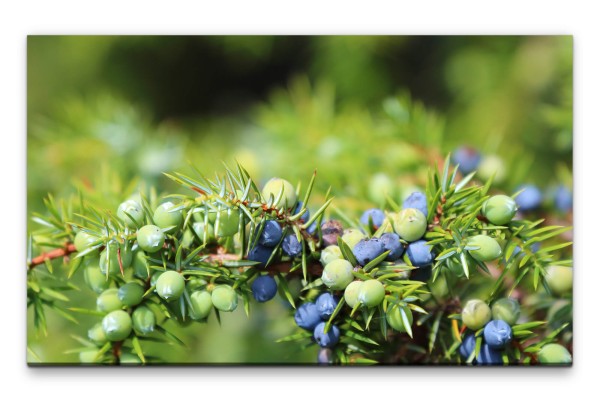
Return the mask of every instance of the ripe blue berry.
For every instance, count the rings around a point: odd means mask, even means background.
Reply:
[[[570,189],[563,185],[560,185],[556,190],[554,194],[554,200],[556,208],[566,213],[572,210],[573,206],[573,195]]]
[[[466,360],[467,360],[474,350],[476,345],[476,340],[474,334],[468,334],[463,340],[459,348],[459,353],[462,358]]]
[[[162,248],[165,241],[165,235],[158,226],[152,225],[146,225],[139,229],[137,233],[137,238],[138,244],[140,248],[147,252],[153,253],[158,251]]]
[[[323,365],[328,365],[332,363],[333,361],[333,354],[331,349],[327,348],[320,348],[317,357],[317,363]]]
[[[308,330],[313,330],[321,321],[321,317],[317,307],[315,303],[309,302],[301,305],[296,311],[294,318],[297,325],[301,328]]]
[[[258,241],[259,244],[268,247],[274,247],[278,244],[282,237],[282,230],[280,224],[273,220],[266,220],[262,225],[262,231]]]
[[[376,228],[382,225],[385,218],[385,214],[382,210],[375,208],[364,211],[360,219],[360,223],[368,227],[372,226]]]
[[[492,320],[486,324],[484,328],[484,337],[485,343],[489,345],[492,349],[503,349],[512,339],[512,330],[510,326],[505,321],[501,320]]]
[[[270,300],[276,295],[277,291],[277,284],[274,278],[268,275],[262,275],[255,279],[251,286],[253,297],[259,302],[265,302]]]
[[[520,211],[530,211],[536,209],[541,205],[543,198],[542,194],[538,187],[534,185],[528,184],[529,185],[524,185],[518,188],[518,190],[524,190],[514,199],[517,204]]]
[[[453,152],[452,157],[453,162],[458,165],[458,168],[461,173],[466,175],[477,169],[478,166],[481,160],[481,154],[475,149],[471,147],[464,146],[458,148]]]
[[[269,247],[266,247],[261,245],[257,245],[249,251],[248,256],[248,260],[260,262],[261,264],[265,265],[271,256],[273,249]]]
[[[322,319],[326,320],[330,318],[338,304],[339,298],[327,292],[324,292],[318,296],[315,302],[320,316]]]
[[[502,365],[503,363],[502,356],[500,352],[492,348],[486,343],[482,343],[479,354],[476,359],[477,363],[483,365]]]
[[[432,263],[434,256],[431,250],[431,246],[427,244],[427,241],[423,240],[418,240],[420,241],[413,242],[409,244],[406,251],[410,261],[413,266],[419,267],[428,265]]]
[[[339,342],[340,336],[340,332],[337,326],[332,324],[329,328],[328,332],[326,334],[324,331],[327,322],[320,322],[314,329],[313,335],[316,342],[322,347],[333,347]]]
[[[282,248],[284,252],[289,256],[293,258],[298,256],[302,254],[302,243],[299,241],[294,233],[285,236],[285,237],[282,243]]]
[[[307,223],[310,218],[310,212],[307,207],[305,212],[301,215],[300,220],[302,222]],[[297,205],[294,210],[293,213],[295,215],[299,213],[304,205],[302,201],[298,201]]]
[[[406,198],[402,205],[402,208],[405,209],[413,208],[418,210],[422,212],[425,217],[429,216],[428,215],[428,211],[426,195],[421,192],[413,192],[410,196]]]
[[[400,259],[404,252],[404,247],[400,240],[399,234],[391,233],[384,233],[379,239],[384,248],[384,251],[391,251],[385,259],[389,261],[394,261]]]
[[[362,240],[356,244],[356,245],[353,249],[353,253],[358,262],[362,266],[364,266],[374,259],[381,255],[385,251],[382,242],[377,238],[373,238],[366,240]]]

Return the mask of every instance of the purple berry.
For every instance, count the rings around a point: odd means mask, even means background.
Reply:
[[[339,302],[339,298],[327,292],[324,292],[318,296],[315,302],[316,305],[321,318],[325,320],[329,319],[333,313]]]
[[[363,240],[359,241],[357,245],[353,249],[353,253],[358,262],[362,266],[364,266],[384,252],[385,252],[384,247],[381,241],[377,238],[370,238],[372,239]]]
[[[427,244],[426,240],[418,240],[420,241],[413,242],[409,244],[407,250],[407,254],[413,266],[417,266],[419,267],[428,265],[432,263],[434,256],[431,250],[431,246]]]
[[[302,304],[297,310],[294,317],[297,325],[302,328],[308,330],[312,330],[322,321],[317,307],[315,303],[310,302]]]
[[[421,192],[413,192],[403,203],[402,208],[404,209],[413,208],[418,210],[422,212],[427,218],[428,212],[426,195]]]
[[[283,251],[291,257],[296,257],[302,254],[302,244],[298,240],[295,234],[288,234],[284,239],[282,245]]]
[[[331,325],[327,333],[324,332],[325,327],[326,323],[321,321],[314,329],[313,335],[316,342],[322,347],[333,347],[339,342],[340,336],[340,331],[336,325]]]
[[[458,165],[458,168],[461,173],[466,175],[477,169],[481,160],[481,154],[475,149],[471,147],[463,146],[458,148],[452,153],[452,158],[453,163]]]
[[[268,220],[262,224],[262,231],[258,243],[266,247],[274,247],[278,244],[281,239],[282,235],[282,230],[280,225],[276,221],[272,220]]]
[[[277,291],[277,284],[274,278],[268,275],[263,275],[256,278],[252,284],[251,288],[254,298],[259,302],[265,302],[270,300],[276,295]]]
[[[367,210],[363,213],[360,219],[361,224],[368,227],[372,225],[376,229],[381,226],[385,218],[385,214],[382,210],[375,208]]]
[[[324,247],[331,245],[337,245],[337,240],[343,233],[343,228],[340,222],[336,220],[331,220],[322,224],[321,229]]]
[[[386,233],[380,236],[380,241],[383,245],[385,251],[391,251],[385,259],[389,261],[394,261],[400,259],[404,252],[404,246],[400,241],[400,237],[394,233]]]

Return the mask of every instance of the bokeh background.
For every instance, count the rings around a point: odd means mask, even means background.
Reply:
[[[190,164],[209,174],[223,171],[223,163],[241,162],[260,183],[275,175],[306,184],[314,169],[318,169],[316,204],[330,186],[336,198],[332,210],[344,210],[349,218],[356,218],[365,208],[383,205],[384,199],[376,188],[386,187],[391,197],[399,202],[406,193],[424,185],[428,168],[462,144],[475,147],[493,163],[477,177],[483,180],[495,171],[495,189],[511,193],[522,183],[536,184],[547,193],[543,217],[564,218],[552,205],[551,193],[557,185],[572,187],[572,103],[573,45],[571,36],[159,36],[29,36],[27,47],[28,213],[43,212],[43,198],[49,193],[58,198],[70,196],[83,187],[102,206],[113,210],[137,185],[153,185],[163,194],[178,190],[161,172],[190,171]],[[291,344],[274,342],[293,331],[293,320],[284,301],[254,307],[250,319],[240,309],[224,317],[221,328],[213,318],[208,324],[195,324],[174,329],[189,347],[155,348],[154,354],[184,363],[225,363],[314,362],[316,350],[298,350]],[[78,363],[77,355],[64,352],[79,345],[70,335],[84,336],[96,319],[80,316],[80,327],[48,312],[48,336],[34,332],[29,315],[28,344],[44,361]],[[82,289],[68,296],[83,307],[94,308],[95,297],[79,277],[74,280]]]

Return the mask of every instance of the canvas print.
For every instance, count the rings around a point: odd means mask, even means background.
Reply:
[[[571,366],[573,359],[573,266],[572,261],[573,165],[573,38],[569,36],[29,36],[27,42],[27,363],[31,366],[60,365],[94,366],[205,365],[324,365]]]

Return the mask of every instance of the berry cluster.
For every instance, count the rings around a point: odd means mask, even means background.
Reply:
[[[315,302],[306,302],[299,306],[295,313],[294,318],[296,323],[299,327],[312,333],[312,339],[323,349],[330,349],[336,346],[340,339],[340,330],[337,325],[331,324],[326,331],[327,321],[331,318],[340,300],[335,296],[328,292],[323,292],[316,298]],[[319,352],[319,363],[331,363],[330,352],[323,350]],[[325,355],[329,355],[329,357],[324,358]]]

